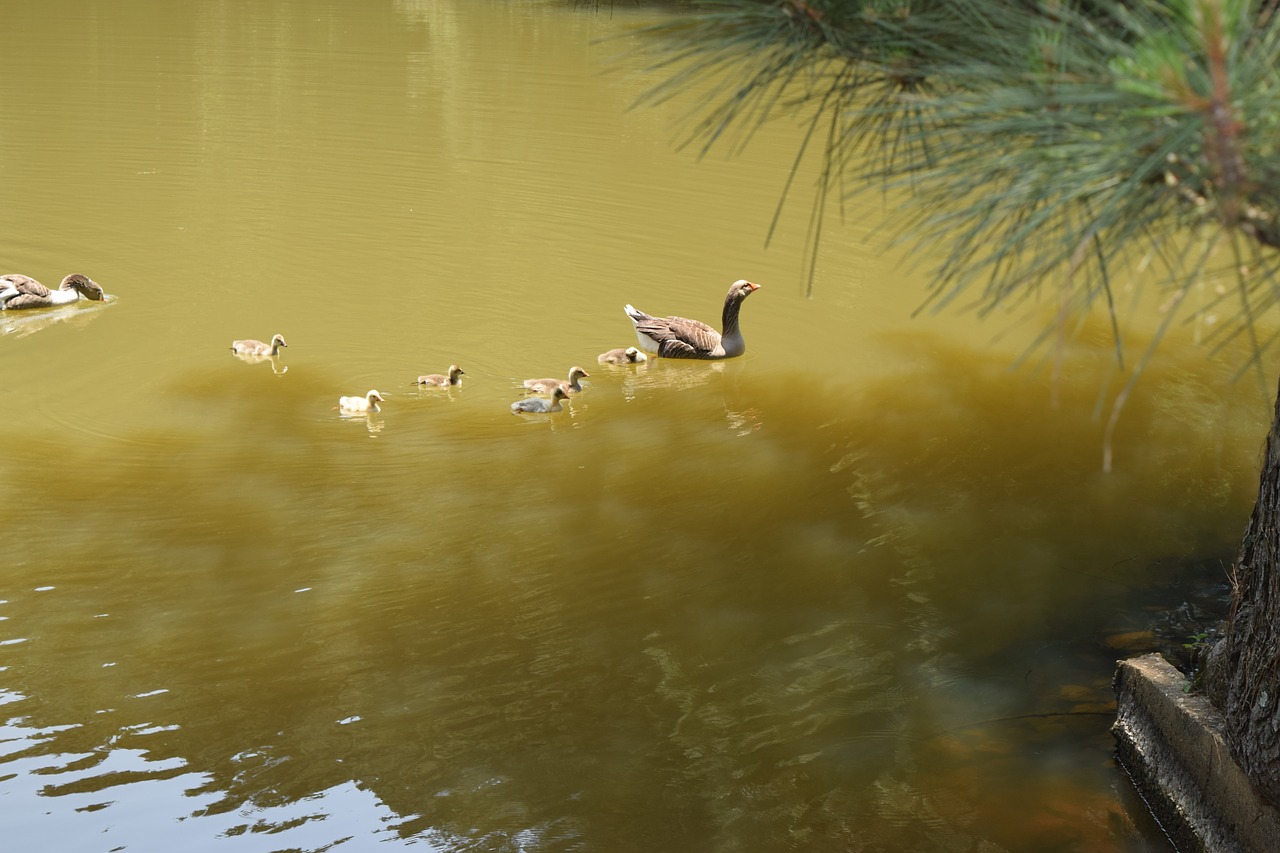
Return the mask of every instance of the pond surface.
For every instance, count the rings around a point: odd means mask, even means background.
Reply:
[[[1121,381],[1101,317],[1047,360],[1011,369],[1031,333],[955,315],[915,317],[928,269],[883,246],[881,197],[850,204],[828,226],[811,299],[802,272],[809,212],[804,177],[769,246],[765,239],[801,135],[785,122],[764,129],[740,157],[677,151],[688,103],[633,108],[650,84],[630,29],[662,13],[515,0],[359,3],[259,0],[197,2],[5,3],[0,16],[10,47],[0,90],[0,267],[56,284],[68,272],[88,273],[112,294],[109,302],[0,316],[0,503],[6,510],[0,613],[0,832],[14,851],[532,850],[536,851],[1165,850],[1112,759],[1110,681],[1116,657],[1183,642],[1185,603],[1217,596],[1252,503],[1271,400],[1253,381],[1228,382],[1240,354],[1211,357],[1189,326],[1170,337],[1128,403],[1114,440],[1115,471],[1101,473],[1105,407]],[[742,310],[748,354],[730,362],[600,366],[596,354],[634,342],[622,305],[716,321],[725,290],[738,277],[763,284]],[[565,375],[575,363],[591,372],[586,389],[555,415],[513,417],[522,378]],[[289,343],[277,359],[248,364],[229,353],[231,340],[277,334]],[[387,398],[378,415],[343,417],[336,400],[376,388]],[[457,362],[465,371],[461,388],[430,392],[412,381]]]

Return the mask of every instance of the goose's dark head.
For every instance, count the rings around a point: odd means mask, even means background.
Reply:
[[[70,274],[63,279],[60,289],[75,289],[85,298],[96,301],[106,301],[106,295],[101,286],[83,274]]]

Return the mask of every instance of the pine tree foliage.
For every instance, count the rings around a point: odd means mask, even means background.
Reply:
[[[1100,306],[1111,315],[1120,354],[1112,280],[1123,269],[1154,268],[1169,291],[1163,304],[1186,309],[1183,298],[1210,273],[1227,271],[1230,283],[1216,300],[1194,306],[1233,318],[1217,328],[1220,341],[1244,334],[1253,338],[1253,365],[1270,341],[1256,339],[1254,320],[1280,297],[1280,272],[1273,249],[1280,245],[1280,35],[1275,0],[1150,0],[1071,2],[1048,0],[735,0],[651,27],[657,52],[652,67],[662,80],[649,94],[654,101],[696,91],[701,98],[686,142],[706,149],[717,144],[745,145],[761,123],[784,116],[804,116],[810,130],[803,147],[819,149],[823,164],[811,240],[819,240],[825,197],[892,187],[910,196],[895,232],[942,256],[925,303],[934,308],[956,305],[982,312],[1050,298],[1064,319]],[[1168,311],[1161,334],[1180,312]]]

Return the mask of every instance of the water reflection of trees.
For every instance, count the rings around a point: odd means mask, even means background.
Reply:
[[[1074,707],[1052,689],[1072,677],[1106,615],[1110,582],[1144,570],[1142,555],[1205,551],[1233,535],[1248,498],[1248,455],[1231,451],[1237,421],[1190,365],[1171,361],[1154,394],[1130,404],[1118,475],[1097,475],[1098,430],[1075,400],[1048,414],[1040,386],[970,352],[938,351],[902,378],[850,391],[807,379],[765,387],[740,370],[691,387],[639,389],[631,400],[594,396],[589,423],[574,432],[512,430],[519,440],[494,440],[487,424],[443,420],[417,445],[402,420],[378,442],[359,441],[313,410],[329,389],[270,378],[273,394],[244,394],[241,376],[190,383],[184,404],[212,416],[206,431],[158,432],[113,453],[49,438],[32,466],[4,462],[6,496],[23,495],[33,519],[72,518],[59,537],[10,541],[13,659],[8,680],[25,695],[13,713],[45,725],[72,724],[40,748],[79,756],[142,748],[162,773],[180,764],[204,775],[202,814],[279,806],[354,782],[391,808],[400,835],[424,835],[446,849],[629,849],[639,837],[654,850],[904,848],[970,844],[993,831],[1035,846],[1036,831],[992,810],[974,788],[1021,792],[1045,771],[1027,749],[1007,781],[981,778],[992,731],[963,728],[977,720]],[[1164,465],[1165,433],[1220,449],[1203,467]],[[51,784],[115,785],[68,765]],[[725,412],[752,411],[757,428],[744,435],[725,427]],[[1059,395],[1093,394],[1093,381],[1066,379]],[[680,487],[654,490],[655,471]],[[530,462],[558,476],[527,478]]]

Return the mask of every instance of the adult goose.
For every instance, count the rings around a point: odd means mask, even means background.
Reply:
[[[647,356],[636,347],[632,346],[624,349],[620,348],[612,349],[599,355],[597,359],[600,364],[623,364],[642,363],[647,361]]]
[[[279,355],[279,349],[288,346],[281,334],[275,334],[269,343],[253,339],[236,340],[232,342],[231,349],[235,354],[245,356],[256,356],[273,357]]]
[[[511,404],[512,414],[558,412],[563,410],[562,401],[568,398],[568,392],[563,388],[558,386],[553,390],[551,398],[533,397],[516,401]]]
[[[563,389],[566,395],[579,392],[583,389],[579,379],[591,376],[586,370],[576,365],[570,369],[567,380],[560,380],[552,378],[532,379],[524,380],[523,387],[528,390],[543,393],[550,393],[559,388]]]
[[[703,322],[675,316],[659,318],[640,311],[629,304],[624,309],[634,325],[640,348],[646,352],[668,358],[703,359],[724,359],[742,355],[746,349],[738,318],[741,305],[744,299],[761,286],[746,280],[737,280],[729,289],[723,309],[721,333]]]
[[[100,285],[82,274],[70,274],[63,279],[59,289],[52,290],[30,277],[19,274],[0,275],[0,308],[11,310],[70,304],[83,297],[95,301],[106,301],[106,296]]]
[[[381,411],[377,403],[384,401],[384,399],[377,390],[371,390],[364,396],[344,396],[339,399],[339,410],[346,413],[368,413]]]
[[[445,387],[460,386],[461,382],[460,377],[466,373],[458,365],[454,364],[449,367],[447,374],[431,374],[419,376],[415,384],[432,387]]]

